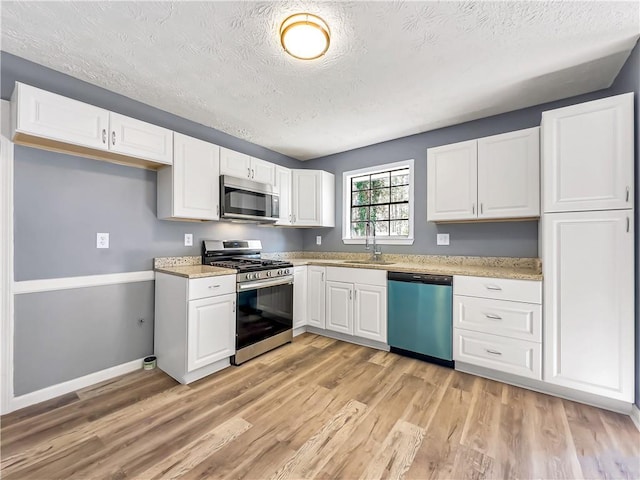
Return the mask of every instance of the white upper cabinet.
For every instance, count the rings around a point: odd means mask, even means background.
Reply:
[[[113,152],[154,161],[168,165],[172,165],[173,153],[173,131],[122,115],[110,111],[110,125],[109,150]]]
[[[292,225],[292,171],[286,167],[276,166],[275,173],[275,186],[279,195],[279,207],[280,211],[279,218],[275,225]]]
[[[539,127],[478,139],[478,218],[483,219],[528,217],[536,217],[540,215],[540,179]]]
[[[262,183],[274,185],[275,183],[275,177],[276,165],[272,163],[252,157],[251,158],[251,180]]]
[[[108,150],[109,120],[109,111],[33,87],[18,82],[12,96],[13,131],[14,136],[31,135],[76,145],[105,150]]]
[[[156,169],[165,165],[171,165],[173,160],[173,131],[112,112],[78,101],[17,82],[12,97],[12,129],[14,142],[40,148],[130,165]]]
[[[222,147],[220,149],[220,175],[228,175],[240,178],[250,178],[251,172],[251,156]]]
[[[174,132],[174,160],[173,167],[166,167],[158,171],[157,198],[158,218],[168,219],[219,220],[219,146],[180,134]]]
[[[631,403],[634,398],[634,245],[633,210],[612,210],[605,211],[557,213],[543,216],[542,227],[545,257],[543,263],[544,285],[544,380],[550,383]]]
[[[545,213],[567,211],[580,211],[633,208],[633,130],[634,126],[633,111],[633,93],[620,95],[549,111],[542,113],[542,130],[544,190],[543,207]]]
[[[324,171],[314,170],[292,170],[292,225],[299,226],[335,227],[335,179],[334,175]]]
[[[477,198],[477,140],[462,142],[428,149],[427,154],[427,220],[432,221],[471,220],[477,218],[476,208]]]
[[[275,185],[275,165],[269,162],[264,161],[236,151],[221,147],[220,160],[220,175],[228,175],[239,178],[244,178],[263,183]]]
[[[529,218],[540,216],[540,203],[539,199],[540,175],[539,127],[427,149],[427,221],[462,221],[498,219]]]

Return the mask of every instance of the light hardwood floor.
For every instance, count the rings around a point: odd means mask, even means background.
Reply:
[[[305,333],[289,344],[238,367],[232,367],[188,386],[180,385],[158,370],[137,372],[1,417],[1,479],[69,479],[73,478],[146,479],[182,478],[186,479],[245,478],[274,479],[296,478],[347,479],[365,478],[462,479],[501,478],[640,478],[640,435],[629,417],[476,377],[404,357]]]

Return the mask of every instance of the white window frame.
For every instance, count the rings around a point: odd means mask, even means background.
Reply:
[[[343,205],[342,240],[344,244],[365,244],[366,238],[351,238],[350,234],[351,222],[351,179],[358,176],[404,168],[409,168],[409,233],[407,237],[376,236],[376,243],[387,245],[412,245],[414,242],[414,190],[415,186],[414,163],[414,159],[409,159],[403,161],[373,166],[361,169],[343,172],[342,186],[343,194]]]

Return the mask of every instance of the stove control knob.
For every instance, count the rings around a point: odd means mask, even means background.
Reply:
[[[277,273],[278,276],[281,276],[283,274],[282,270],[278,270]]]
[[[261,278],[261,273],[257,272],[259,273],[255,273],[254,276],[254,278],[259,279]]]
[[[271,271],[267,271],[266,274],[267,277],[271,277],[273,274],[273,272]]]
[[[290,269],[285,269],[284,272],[284,274],[289,275],[290,273]]]
[[[253,278],[252,274],[249,273],[247,274],[246,275],[247,280],[251,280]]]

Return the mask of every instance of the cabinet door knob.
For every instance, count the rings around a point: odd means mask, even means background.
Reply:
[[[475,204],[476,203],[472,204],[472,214],[476,215],[475,214]]]
[[[480,213],[483,214],[483,203],[480,203]]]
[[[116,141],[116,134],[115,130],[113,131],[112,132],[112,145],[115,145]]]
[[[501,291],[502,289],[501,287],[494,285],[485,285],[485,287],[489,290]]]
[[[235,313],[236,309],[236,301],[233,301],[232,312]]]
[[[498,355],[498,356],[502,355],[502,353],[494,350],[486,349],[485,350],[486,352],[493,355]]]
[[[247,168],[248,172],[248,179],[251,175],[251,170],[248,166],[248,170]]]
[[[106,129],[103,129],[102,132],[102,140],[103,144],[106,144],[107,140],[107,133]]]
[[[352,292],[353,291],[349,290],[349,299],[352,300]]]
[[[485,317],[489,319],[498,320],[502,320],[502,317],[494,314],[489,314],[485,313]]]
[[[628,234],[630,231],[630,218],[628,215],[626,218],[626,230]]]
[[[216,205],[216,215],[219,216],[219,205],[220,204]]]
[[[624,201],[629,202],[630,194],[630,188],[628,185],[626,188],[626,200]]]
[[[254,169],[251,169],[251,177],[252,179],[255,178],[255,173]]]

